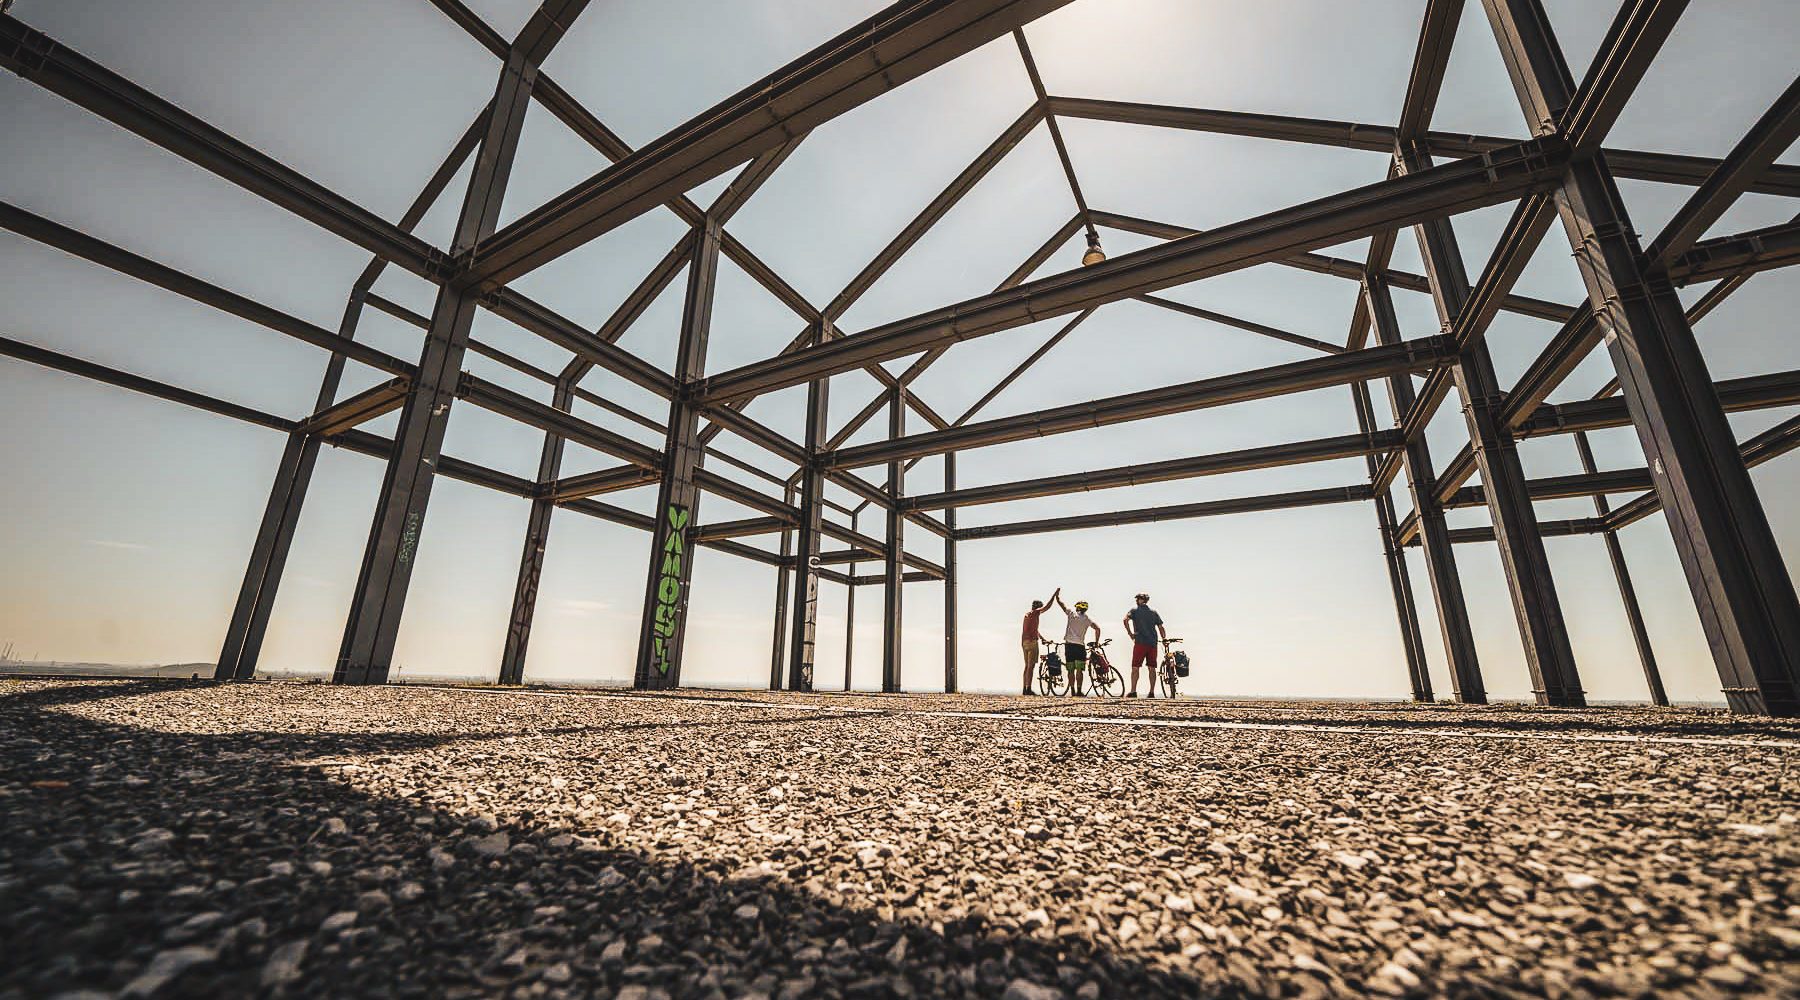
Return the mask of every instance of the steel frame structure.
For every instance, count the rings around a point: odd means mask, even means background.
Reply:
[[[900,627],[906,582],[945,585],[944,690],[957,691],[957,544],[989,538],[1340,503],[1373,504],[1414,699],[1434,699],[1405,548],[1420,546],[1457,700],[1487,700],[1454,546],[1489,541],[1498,545],[1538,702],[1574,706],[1585,700],[1542,538],[1602,534],[1654,703],[1668,703],[1617,532],[1664,509],[1732,710],[1800,716],[1800,604],[1746,470],[1800,446],[1800,417],[1737,443],[1724,414],[1800,403],[1800,372],[1712,382],[1691,327],[1755,273],[1800,261],[1800,219],[1751,233],[1701,238],[1745,191],[1800,198],[1800,168],[1773,162],[1800,134],[1799,79],[1723,160],[1607,147],[1607,133],[1686,6],[1682,0],[1625,0],[1582,81],[1572,78],[1538,0],[1481,0],[1525,115],[1526,139],[1452,134],[1430,128],[1465,2],[1428,0],[1398,121],[1390,126],[1054,96],[1045,89],[1022,27],[1070,0],[901,0],[636,151],[538,69],[587,2],[546,0],[514,39],[502,38],[458,0],[429,1],[501,61],[494,92],[397,223],[368,211],[2,12],[0,65],[370,252],[333,332],[13,206],[0,204],[0,227],[331,352],[312,413],[293,420],[2,336],[0,354],[283,432],[288,437],[217,665],[218,680],[252,678],[320,445],[350,449],[387,463],[334,677],[345,684],[386,681],[433,480],[440,474],[531,501],[499,682],[520,684],[553,511],[568,510],[651,532],[635,686],[677,687],[695,545],[758,561],[778,572],[769,686],[812,690],[820,584],[884,588],[881,689],[902,689]],[[1011,36],[1035,100],[825,306],[815,306],[728,231],[729,221],[814,127],[975,48]],[[1392,157],[1385,179],[1204,233],[1090,208],[1062,137],[1062,117],[1380,151]],[[837,321],[1040,124],[1048,133],[1078,211],[989,294],[847,336]],[[977,415],[1096,310],[1126,298],[1310,349],[1317,358],[1007,417]],[[957,453],[1001,443],[1328,387],[1350,389],[1357,430],[1337,437],[975,487],[957,486]],[[959,528],[962,506],[1361,456],[1369,482],[1267,495]],[[660,205],[690,228],[599,329],[588,331],[507,283]],[[1344,342],[1277,329],[1154,295],[1163,289],[1267,262],[1357,282],[1359,293]],[[538,101],[613,165],[504,228],[496,223],[528,103]],[[719,257],[731,260],[794,312],[803,328],[779,355],[707,377],[705,361]],[[912,387],[956,343],[1061,316],[1069,319],[959,417],[945,420]],[[525,480],[440,453],[449,412],[458,399],[545,432],[536,479]],[[1569,306],[1511,292],[1528,259],[1558,221],[1573,248],[1589,297]],[[665,373],[616,343],[684,268],[687,276],[675,370]],[[1510,390],[1499,383],[1483,337],[1502,310],[1560,323],[1560,331]],[[1640,246],[1613,183],[1617,176],[1693,187],[1692,196],[1648,247]],[[499,315],[574,356],[560,373],[542,370],[469,336],[477,308]],[[1506,202],[1516,206],[1498,246],[1472,279],[1448,221],[1452,214]],[[1150,248],[1028,281],[1078,233],[1097,247],[1100,227],[1156,238]],[[1583,473],[1529,480],[1517,458],[1520,439],[1571,434]],[[355,340],[366,306],[420,327],[426,339],[416,362]],[[805,439],[793,441],[742,412],[760,394],[805,385]],[[1422,434],[1453,388],[1461,398],[1471,444],[1437,469]],[[1553,404],[1547,398],[1603,341],[1620,376],[1591,400]],[[434,248],[411,232],[472,158],[453,245]],[[669,419],[658,422],[580,385],[598,367],[668,400]],[[1649,456],[1645,468],[1600,471],[1587,432],[1631,425]],[[833,375],[868,371],[882,390],[836,431],[826,409]],[[418,315],[371,290],[390,264],[438,288],[431,315]],[[1393,306],[1394,288],[1431,295],[1443,327],[1435,336],[1405,340]],[[548,405],[461,371],[470,351],[550,386]],[[577,398],[663,436],[660,450],[575,415]],[[620,465],[570,477],[560,467],[569,440],[618,458]],[[1535,500],[1591,496],[1594,517],[1539,522]],[[932,455],[945,462],[940,492],[908,495],[906,471]],[[654,483],[656,517],[610,505],[597,496]],[[706,523],[697,516],[705,492],[748,507],[757,516]],[[711,447],[729,433],[765,450],[780,474]],[[347,362],[390,374],[388,382],[339,399]],[[1409,228],[1419,242],[1424,275],[1392,268],[1394,241]],[[908,523],[943,540],[941,564],[907,550]],[[736,168],[734,181],[705,208],[681,193]],[[1449,529],[1445,510],[1485,505],[1491,527]],[[845,442],[886,410],[886,437],[854,447]],[[1317,251],[1370,236],[1362,262]],[[1675,286],[1719,282],[1684,311]],[[1392,425],[1377,414],[1369,383],[1386,385]],[[398,410],[392,439],[359,427]],[[1412,511],[1400,517],[1391,494],[1403,476]],[[859,530],[869,506],[884,519],[879,537]],[[827,486],[849,490],[859,506],[834,503]],[[778,535],[778,551],[737,540]],[[917,353],[897,376],[881,363]],[[886,466],[879,484],[856,470]]]

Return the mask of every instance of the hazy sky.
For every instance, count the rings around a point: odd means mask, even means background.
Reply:
[[[0,639],[46,659],[161,662],[215,660],[283,440],[282,434],[0,358]],[[13,14],[388,219],[396,219],[492,92],[498,63],[426,1],[18,0]],[[962,544],[961,671],[965,689],[1016,687],[1022,606],[1056,586],[1092,603],[1108,636],[1137,589],[1194,645],[1197,694],[1405,696],[1406,673],[1370,503]],[[1050,93],[1390,123],[1397,117],[1424,2],[1081,0],[1026,28]],[[0,77],[0,198],[332,329],[367,253],[9,74]],[[815,304],[825,302],[1032,99],[1014,42],[1004,38],[817,129],[729,227]],[[325,353],[8,233],[0,233],[0,293],[7,335],[297,418],[312,404]],[[610,0],[590,6],[544,69],[625,139],[641,145],[880,7],[879,0]],[[1380,179],[1383,154],[1065,120],[1071,155],[1091,206],[1203,229]],[[1800,47],[1800,8],[1785,0],[1701,0],[1692,5],[1608,140],[1611,145],[1721,156],[1786,86]],[[528,503],[442,479],[435,486],[396,654],[397,677],[493,677],[500,656]],[[843,319],[850,332],[989,290],[1075,210],[1042,125]],[[997,416],[1298,359],[1311,351],[1127,301],[1104,307],[982,413]],[[553,525],[526,678],[619,684],[630,679],[648,546],[644,533],[559,511]],[[1348,389],[1332,389],[963,453],[959,487],[1346,433],[1356,429]],[[263,671],[330,672],[383,470],[376,460],[324,448],[262,656]],[[757,685],[767,677],[775,570],[703,549],[695,570],[685,677],[692,684]],[[1582,676],[1591,698],[1642,699],[1646,692],[1599,537],[1547,541]],[[596,327],[685,230],[660,209],[529,275],[518,286],[583,324]],[[1672,698],[1717,700],[1719,685],[1661,515],[1621,534]],[[1356,285],[1269,264],[1175,290],[1169,296],[1327,340],[1345,337]],[[1789,270],[1759,275],[1699,326],[1715,379],[1796,368],[1800,276]],[[1366,482],[1356,459],[963,510],[963,525]],[[1479,2],[1468,3],[1434,127],[1521,137],[1526,132]],[[1494,545],[1457,547],[1488,690],[1497,697],[1528,697],[1529,681]],[[724,261],[707,368],[716,372],[770,355],[801,328],[791,312]],[[505,202],[503,225],[606,165],[589,146],[534,104]],[[940,413],[958,414],[1059,325],[1047,322],[956,347],[915,386]],[[444,453],[532,476],[542,435],[464,404],[453,411]],[[942,587],[922,582],[906,588],[905,686],[941,685]],[[1791,566],[1800,548],[1800,461],[1788,457],[1754,473]],[[1568,0],[1548,6],[1578,78],[1611,18],[1613,4]],[[1518,290],[1572,304],[1583,293],[1559,226],[1544,242]],[[1554,334],[1555,324],[1503,313],[1488,339],[1507,385]],[[672,362],[681,280],[620,341],[661,366]],[[823,588],[819,687],[837,687],[844,667],[844,588]],[[878,687],[880,588],[862,588],[857,602],[855,684]],[[1648,241],[1692,189],[1621,181],[1637,229]],[[475,336],[555,371],[568,355],[484,312]],[[1511,209],[1505,205],[1456,218],[1470,272],[1479,271]],[[371,309],[358,338],[404,358],[418,355],[419,332]],[[1787,220],[1792,202],[1750,194],[1714,228],[1720,234]],[[1558,436],[1521,445],[1531,476],[1579,471],[1570,439]],[[1450,692],[1423,564],[1410,560],[1437,691]],[[759,399],[750,413],[798,438],[802,388]],[[517,32],[536,0],[470,0],[502,35]],[[876,383],[863,373],[833,379],[834,422],[862,408]],[[418,229],[436,246],[448,243],[467,170]],[[1603,469],[1643,465],[1633,432],[1594,435]],[[1439,466],[1467,439],[1453,399],[1428,433]],[[376,290],[428,312],[432,287],[391,267]],[[660,418],[667,405],[602,372],[585,385]],[[1429,298],[1402,290],[1397,303],[1408,338],[1436,332]],[[1552,399],[1586,398],[1612,374],[1598,351]],[[547,401],[548,388],[471,354],[466,369]],[[649,443],[661,438],[581,403],[578,414]],[[613,459],[570,445],[565,475],[610,466]],[[792,468],[726,435],[720,445],[783,476]],[[942,463],[929,459],[908,478],[909,493],[939,489]],[[1791,415],[1788,409],[1733,417],[1741,438]],[[1591,515],[1583,499],[1538,504],[1542,519]],[[701,520],[746,516],[744,509],[708,496]],[[1042,274],[1078,266],[1079,240],[1055,255]],[[1396,267],[1420,269],[1410,233],[1397,244]],[[345,395],[384,378],[352,363]],[[604,498],[647,511],[654,488]],[[940,543],[915,528],[912,548],[936,560]],[[1114,255],[1150,241],[1105,231]],[[1485,510],[1453,511],[1452,525],[1484,524]]]

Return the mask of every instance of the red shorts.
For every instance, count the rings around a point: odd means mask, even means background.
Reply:
[[[1140,665],[1154,665],[1156,661],[1156,645],[1152,643],[1134,643],[1132,658],[1132,666],[1135,671]]]

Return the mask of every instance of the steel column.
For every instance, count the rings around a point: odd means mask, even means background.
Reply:
[[[718,267],[721,229],[710,216],[694,231],[685,302],[675,362],[675,377],[680,388],[671,406],[650,555],[634,683],[637,689],[672,689],[680,686],[681,662],[693,565],[690,534],[699,510],[700,491],[694,479],[704,448],[699,441],[700,409],[692,402],[691,385],[704,374]]]
[[[852,690],[853,672],[855,606],[856,586],[852,584],[847,587],[846,596],[846,623],[844,673],[844,691],[848,692]],[[856,564],[853,560],[845,567],[845,575],[853,580],[856,578]],[[853,513],[851,517],[851,530],[856,532],[858,515]]]
[[[1515,442],[1502,424],[1500,413],[1504,397],[1486,344],[1478,339],[1461,349],[1452,369],[1494,527],[1537,701],[1550,706],[1581,707],[1585,702],[1553,577],[1536,521]],[[1415,233],[1440,320],[1449,328],[1463,326],[1463,313],[1475,305],[1461,255],[1449,218],[1437,218],[1415,226]],[[1396,163],[1404,174],[1429,168],[1427,153],[1416,143],[1398,149]]]
[[[1455,699],[1467,703],[1483,703],[1487,700],[1464,595],[1443,510],[1437,500],[1429,448],[1422,433],[1405,437],[1400,455],[1414,509],[1421,526],[1424,560],[1440,622]],[[1363,287],[1377,344],[1400,343],[1400,332],[1386,279],[1369,275]],[[1390,400],[1395,419],[1402,422],[1418,405],[1410,375],[1401,374],[1388,377]],[[1386,489],[1377,476],[1376,490]]]
[[[1616,530],[1607,529],[1602,532],[1610,563],[1618,585],[1627,619],[1653,704],[1666,707],[1669,703],[1635,590]],[[1597,470],[1586,432],[1577,431],[1573,437],[1584,472],[1592,476]],[[1598,517],[1603,521],[1612,510],[1604,494],[1595,494],[1592,499]]]
[[[1396,543],[1394,506],[1388,489],[1379,489],[1373,493],[1379,533],[1392,590],[1413,699],[1418,702],[1434,701],[1423,646],[1422,637],[1403,551]],[[1360,431],[1367,435],[1373,433],[1375,427],[1372,405],[1366,383],[1358,381],[1351,386]],[[1372,480],[1379,466],[1378,460],[1371,454],[1365,460]]]
[[[1556,203],[1590,298],[1610,329],[1609,348],[1645,453],[1730,706],[1735,711],[1786,716],[1800,715],[1800,602],[1712,384],[1705,362],[1670,281],[1648,266],[1603,154],[1573,164],[1559,192]],[[1537,0],[1483,0],[1530,127],[1550,130],[1572,104],[1573,82],[1543,10]]]
[[[825,476],[820,450],[828,435],[829,378],[821,378],[808,384],[805,423],[807,461],[799,481],[800,501],[796,534],[794,615],[790,643],[788,690],[805,692],[813,690],[818,596],[821,570],[818,559],[820,548]]]
[[[950,535],[945,539],[944,562],[944,689],[946,693],[956,693],[959,689],[957,654],[958,634],[958,588],[956,514],[955,508],[945,508],[944,520]],[[951,492],[955,490],[956,468],[956,453],[945,453],[943,478],[945,490]]]
[[[248,680],[253,678],[280,582],[318,454],[320,438],[297,431],[288,437],[251,553],[215,671],[214,680]],[[332,356],[318,398],[327,402],[335,395],[343,366],[341,354]],[[352,335],[359,302],[353,299],[346,311],[345,336]]]
[[[522,685],[525,659],[551,522],[556,502],[547,495],[532,499],[525,533],[515,592],[498,679],[501,685]],[[536,482],[553,482],[559,474],[566,439],[556,433],[546,433],[542,446]],[[559,410],[569,411],[573,398],[573,386],[566,381],[559,383],[554,391],[552,405]]]
[[[334,681],[360,684],[386,682],[438,457],[478,301],[473,288],[454,282],[440,287],[413,386],[401,414],[393,451],[388,462],[334,674]],[[537,67],[522,51],[513,52],[501,73],[487,126],[458,221],[455,246],[460,251],[471,247],[495,229]]]
[[[904,469],[901,458],[896,457],[887,463],[887,492],[891,502],[886,512],[882,678],[882,692],[895,693],[901,690],[901,632],[904,588],[903,547],[905,518],[900,506],[903,490]],[[897,384],[890,392],[888,439],[897,439],[905,434],[906,388]]]
[[[776,572],[776,589],[774,623],[771,652],[769,690],[781,690],[788,629],[790,580],[793,574],[790,566],[793,548],[793,531],[784,528],[780,534],[779,554],[782,561]],[[784,503],[793,504],[793,491],[791,487],[784,491]]]

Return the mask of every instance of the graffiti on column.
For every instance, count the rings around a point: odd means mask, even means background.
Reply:
[[[811,691],[813,684],[814,658],[820,560],[816,555],[808,558],[806,581],[805,600],[801,611],[803,624],[801,656],[799,666],[801,689]]]
[[[666,675],[669,669],[674,635],[681,608],[683,566],[685,557],[685,530],[691,514],[687,507],[671,503],[666,510],[667,534],[662,547],[663,555],[657,587],[657,599],[652,634],[653,660],[659,673]]]

